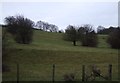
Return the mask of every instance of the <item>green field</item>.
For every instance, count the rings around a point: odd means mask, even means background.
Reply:
[[[93,64],[96,64],[101,70],[103,75],[106,76],[107,74],[108,69],[108,65],[111,64],[113,65],[112,78],[114,81],[118,80],[118,50],[114,49],[111,49],[109,45],[106,43],[107,35],[98,35],[99,39],[99,43],[98,47],[95,48],[91,47],[84,47],[80,45],[80,42],[77,42],[77,46],[73,46],[72,43],[73,42],[65,41],[62,39],[63,35],[63,33],[57,33],[43,32],[38,30],[34,30],[33,42],[29,45],[22,44],[18,44],[13,41],[12,36],[9,35],[9,44],[7,52],[6,50],[7,56],[3,59],[3,63],[8,65],[11,71],[3,72],[3,80],[6,81],[15,81],[16,79],[16,63],[19,63],[20,67],[20,81],[51,81],[52,79],[52,65],[54,64],[56,65],[55,76],[55,80],[58,81],[62,81],[63,79],[63,75],[71,73],[74,73],[75,75],[75,80],[81,81],[82,67],[82,65],[86,65],[88,68],[87,72],[89,72],[89,66]],[[96,80],[104,80],[99,78]]]

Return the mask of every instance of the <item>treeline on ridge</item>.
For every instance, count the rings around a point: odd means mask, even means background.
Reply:
[[[71,41],[72,41],[74,46],[76,46],[76,41],[80,41],[82,46],[97,47],[98,43],[98,36],[96,35],[101,34],[105,34],[109,35],[107,40],[107,44],[108,42],[112,48],[118,48],[119,50],[120,46],[120,27],[112,27],[112,26],[109,28],[105,28],[101,26],[98,26],[97,31],[96,33],[95,30],[94,30],[92,25],[88,24],[85,24],[81,26],[74,26],[70,25],[66,28],[63,36],[64,38],[64,40]],[[57,26],[56,25],[47,23],[48,22],[39,21],[35,24],[33,21],[27,18],[26,18],[23,16],[17,15],[19,16],[9,16],[5,18],[5,23],[4,27],[6,27],[3,32],[3,36],[2,41],[6,40],[6,31],[12,34],[14,39],[17,43],[24,44],[29,44],[31,43],[33,38],[32,38],[34,33],[33,32],[33,28],[38,27],[36,28],[43,31],[56,32],[60,32]]]

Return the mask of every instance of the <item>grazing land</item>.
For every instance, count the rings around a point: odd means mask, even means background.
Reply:
[[[46,32],[38,30],[34,30],[33,41],[32,43],[28,45],[26,44],[21,44],[15,43],[15,42],[10,34],[9,35],[8,40],[9,38],[9,43],[8,48],[6,51],[7,55],[3,58],[3,63],[8,65],[10,69],[6,72],[3,72],[3,81],[16,81],[16,73],[17,71],[16,64],[19,63],[20,78],[18,79],[21,81],[51,81],[52,79],[52,65],[54,64],[56,65],[55,74],[55,80],[57,81],[61,81],[65,78],[63,77],[65,74],[74,73],[75,75],[75,79],[79,81],[81,80],[82,69],[82,65],[86,65],[89,68],[90,65],[96,64],[101,70],[103,75],[106,76],[108,72],[108,65],[111,64],[113,65],[112,78],[114,81],[118,80],[118,50],[114,49],[111,49],[109,45],[106,43],[107,35],[98,35],[99,40],[99,44],[98,47],[84,47],[80,45],[80,42],[77,42],[77,46],[73,46],[72,43],[73,42],[65,41],[63,39],[63,34],[65,33],[56,33]],[[99,78],[96,80],[105,80],[103,79],[99,79]]]

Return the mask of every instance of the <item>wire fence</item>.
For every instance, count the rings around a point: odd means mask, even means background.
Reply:
[[[69,65],[65,64],[67,65],[62,65],[54,64],[50,65],[34,64],[28,64],[30,65],[22,64],[10,64],[12,65],[8,65],[4,66],[2,80],[5,81],[118,81],[118,74],[117,76],[118,72],[116,70],[116,65],[110,65],[112,64],[104,65]],[[95,75],[96,74],[98,75]]]

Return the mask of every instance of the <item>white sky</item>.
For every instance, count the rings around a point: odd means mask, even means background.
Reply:
[[[21,2],[17,2],[13,0],[10,3],[10,0],[4,0],[2,3],[1,10],[2,8],[1,14],[2,18],[0,20],[0,24],[4,22],[4,18],[8,16],[14,15],[21,14],[30,19],[36,22],[40,20],[53,24],[57,25],[59,28],[60,29],[64,29],[70,24],[75,25],[90,24],[95,26],[96,27],[100,25],[105,26],[106,28],[110,26],[117,26],[118,24],[118,0],[109,0],[109,3],[108,0],[101,1],[96,1],[92,0],[92,2],[85,1],[80,2],[76,1],[73,2],[72,0],[68,2],[69,1],[65,1],[65,2],[61,0],[62,2],[51,1],[44,0],[44,2],[35,2],[36,0],[29,2],[28,1],[24,2],[21,0]]]

